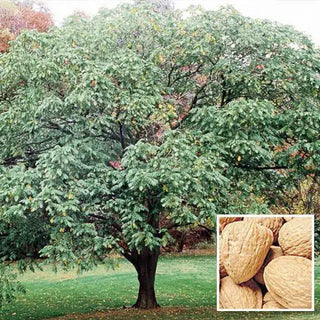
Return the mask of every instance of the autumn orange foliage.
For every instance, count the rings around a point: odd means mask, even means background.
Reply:
[[[23,30],[28,29],[28,30],[35,29],[41,32],[46,32],[54,25],[52,17],[49,12],[41,11],[37,11],[34,9],[21,3],[16,4],[11,1],[0,1],[0,53],[7,52],[10,46],[9,42],[17,37]]]
[[[8,42],[14,39],[14,35],[7,29],[0,29],[0,53],[7,52],[10,46]]]

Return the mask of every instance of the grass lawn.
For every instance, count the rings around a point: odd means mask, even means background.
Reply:
[[[46,319],[51,318],[67,320],[74,319],[113,319],[118,320],[165,319],[185,320],[190,319],[291,319],[320,319],[320,301],[316,300],[316,312],[296,312],[278,313],[254,312],[250,313],[242,312],[233,313],[216,311],[215,258],[211,255],[196,255],[182,256],[161,256],[159,263],[156,284],[158,301],[163,308],[153,311],[143,311],[121,308],[133,304],[136,298],[138,287],[137,277],[134,269],[126,260],[119,259],[119,268],[112,270],[101,266],[92,271],[78,276],[73,272],[53,274],[49,267],[42,272],[38,271],[34,273],[29,272],[21,276],[21,281],[27,289],[27,295],[21,295],[17,301],[4,307],[0,313],[0,320],[25,319]],[[316,296],[320,297],[320,261],[316,266]]]
[[[94,270],[78,276],[73,272],[63,273],[65,272],[53,273],[49,267],[42,272],[38,271],[35,273],[29,272],[21,276],[21,281],[27,289],[27,295],[21,295],[17,301],[4,307],[0,313],[0,320],[23,319],[40,319],[75,313],[87,313],[95,311],[120,308],[134,304],[138,291],[138,283],[135,269],[125,260],[119,258],[119,267],[114,270],[101,266]],[[198,308],[197,313],[204,311],[199,307],[213,307],[215,303],[215,258],[211,255],[191,256],[162,256],[159,262],[156,281],[157,296],[159,304],[164,307],[179,307],[168,310],[169,315],[175,317],[178,312],[186,313],[180,307],[191,308]],[[121,310],[111,319],[128,319],[128,313],[133,310]],[[99,319],[99,317],[93,316],[87,319]],[[141,319],[139,312],[136,319]],[[75,315],[68,319],[76,319]]]

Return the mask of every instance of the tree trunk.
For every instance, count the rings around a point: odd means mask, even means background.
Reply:
[[[147,248],[141,250],[140,254],[138,254],[135,265],[138,274],[139,286],[139,292],[137,302],[132,306],[136,308],[149,309],[160,307],[159,306],[156,300],[155,291],[154,287],[155,281],[156,270],[160,249],[151,250]]]
[[[183,250],[185,239],[187,232],[182,231],[181,235],[178,242],[178,251],[180,254]]]

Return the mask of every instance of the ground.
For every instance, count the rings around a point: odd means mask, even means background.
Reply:
[[[138,286],[135,270],[129,263],[122,259],[117,260],[119,266],[114,270],[101,266],[92,271],[79,275],[74,272],[60,272],[56,274],[52,273],[51,268],[46,267],[44,271],[38,271],[34,273],[29,272],[21,276],[21,282],[27,287],[27,295],[21,295],[17,301],[4,307],[0,313],[0,320],[53,319],[57,320],[86,319],[113,319],[117,320],[166,319],[184,320],[189,319],[205,319],[315,319],[319,318],[320,301],[316,299],[316,312],[262,313],[228,313],[216,312],[216,290],[215,283],[216,277],[215,258],[209,250],[186,255],[167,255],[160,258],[156,283],[158,301],[163,308],[150,311],[143,311],[128,309],[122,307],[131,305],[135,302]],[[316,263],[315,273],[316,296],[320,296],[320,261]]]

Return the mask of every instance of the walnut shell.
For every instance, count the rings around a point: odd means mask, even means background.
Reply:
[[[265,285],[264,279],[263,276],[264,270],[268,263],[272,260],[280,256],[283,256],[283,252],[280,246],[271,246],[269,251],[266,257],[262,266],[259,271],[255,276],[254,279],[259,283],[263,285]]]
[[[254,277],[261,267],[273,241],[273,236],[270,229],[251,221],[237,221],[226,226],[223,231],[222,250],[222,257],[224,266],[228,274],[233,280],[237,284],[245,282]]]
[[[220,279],[221,279],[227,276],[228,275],[226,270],[223,264],[222,255],[222,249],[221,251],[222,245],[221,247],[222,239],[222,235],[220,235],[219,238],[219,244],[220,242],[219,249],[219,271]]]
[[[233,222],[242,220],[242,218],[240,217],[219,217],[219,229],[221,233],[227,224],[228,226],[228,224]]]
[[[280,229],[278,241],[285,255],[292,255],[305,257],[311,259],[312,253],[312,217],[298,217],[300,218],[295,218],[284,224],[282,228]]]
[[[271,292],[266,292],[266,293],[263,298],[263,303],[269,302],[271,301],[275,301],[271,294],[269,293]]]
[[[240,284],[235,284],[231,277],[227,276],[221,280],[220,290],[219,297],[219,304],[221,309],[262,309],[262,294],[261,290],[255,281],[252,279],[244,283]]]
[[[292,256],[281,256],[271,261],[266,267],[264,273],[264,278],[266,286],[268,290],[276,302],[288,309],[310,309],[312,306],[312,261],[304,257]]]
[[[263,225],[271,230],[273,234],[273,243],[277,242],[278,238],[279,231],[283,224],[283,218],[271,217],[246,217],[245,216],[244,221],[249,220],[253,220],[257,223]]]
[[[276,301],[273,298],[269,292],[267,292],[263,298],[263,309],[286,309]]]

